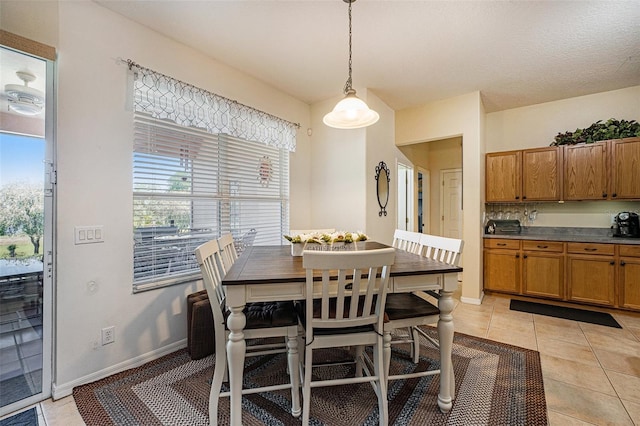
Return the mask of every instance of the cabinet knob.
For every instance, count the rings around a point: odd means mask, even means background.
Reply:
[[[548,246],[546,245],[537,245],[537,248],[544,249],[548,248]]]
[[[603,193],[602,197],[605,198],[607,197],[607,193]]]
[[[620,264],[621,266],[625,266],[626,262],[625,264],[625,261],[621,261]]]
[[[613,193],[612,196],[613,197],[615,197],[613,198],[617,197],[617,193]]]
[[[522,199],[523,197],[523,201],[525,199],[527,199],[527,197],[523,195]]]
[[[516,201],[517,200],[521,198],[518,196],[515,197]]]
[[[515,257],[517,258],[520,258],[520,255],[518,254],[517,253]]]
[[[583,249],[586,251],[592,252],[597,251],[597,248],[588,247]]]
[[[523,259],[524,257],[525,259],[529,257],[527,255],[523,255]]]
[[[610,265],[615,265],[615,262],[614,261],[610,261]]]
[[[500,246],[505,246],[508,244],[504,243],[498,243],[495,245]]]

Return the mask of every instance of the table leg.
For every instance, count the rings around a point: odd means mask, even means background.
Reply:
[[[230,332],[227,344],[227,359],[229,370],[230,402],[230,408],[231,426],[242,425],[242,385],[243,373],[246,349],[246,343],[244,337],[243,329],[246,324],[246,319],[243,312],[244,306],[229,307],[230,314],[227,320],[227,325]]]
[[[452,406],[452,395],[455,390],[450,388],[453,382],[452,353],[452,348],[454,331],[452,311],[454,307],[453,292],[451,291],[442,290],[438,305],[440,312],[440,316],[437,327],[438,331],[440,350],[441,369],[440,374],[440,389],[438,397],[438,405],[443,413],[449,412]]]

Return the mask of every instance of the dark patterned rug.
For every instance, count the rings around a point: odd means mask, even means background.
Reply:
[[[398,425],[548,425],[543,382],[538,352],[457,333],[454,339],[453,358],[456,381],[456,396],[451,413],[441,414],[437,405],[439,375],[391,382],[389,390],[389,424]],[[144,365],[74,389],[73,394],[79,411],[87,425],[208,425],[208,400],[214,355],[193,362],[184,349]],[[376,396],[369,384],[312,389],[311,425],[378,425]],[[243,425],[298,425],[302,422],[290,415],[290,391],[282,391],[243,396]],[[285,353],[267,356],[248,358],[245,369],[245,387],[287,382]],[[405,348],[395,346],[391,369],[396,372],[413,370],[417,367],[411,361]],[[427,344],[426,340],[422,343],[419,369],[438,369],[438,350]],[[219,406],[219,425],[229,424],[229,398],[221,398]],[[333,367],[317,374],[323,376],[352,374],[352,366]],[[337,356],[333,350],[326,357]],[[435,330],[425,327],[428,332],[435,334]]]

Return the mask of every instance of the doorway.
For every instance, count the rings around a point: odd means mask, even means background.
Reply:
[[[52,337],[53,240],[54,153],[53,126],[53,100],[54,62],[0,46],[0,60],[2,67],[0,74],[0,113],[2,117],[0,131],[0,416],[18,410],[47,398],[51,395]]]
[[[397,162],[397,169],[397,223],[396,228],[403,230],[413,231],[414,227],[413,220],[413,199],[414,195],[413,186],[413,167]]]
[[[430,227],[430,199],[429,201],[430,193],[430,172],[420,167],[418,167],[417,186],[417,195],[418,233],[429,233]]]

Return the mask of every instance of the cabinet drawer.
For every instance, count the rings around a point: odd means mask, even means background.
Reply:
[[[484,248],[506,249],[510,249],[517,250],[520,248],[520,240],[504,239],[484,239]]]
[[[614,255],[615,247],[613,244],[597,244],[587,243],[567,243],[567,253],[591,254],[610,255]]]
[[[640,245],[619,245],[619,252],[620,256],[640,257]]]
[[[564,243],[560,242],[548,241],[540,241],[522,240],[522,249],[526,251],[537,251],[556,252],[561,253],[564,249]]]

